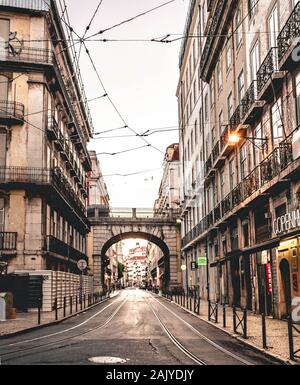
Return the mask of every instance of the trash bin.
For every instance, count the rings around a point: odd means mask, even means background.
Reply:
[[[9,319],[12,319],[15,312],[13,310],[13,295],[10,293],[0,293],[0,321],[5,321]]]

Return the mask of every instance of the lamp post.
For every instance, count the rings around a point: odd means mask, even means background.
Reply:
[[[248,140],[251,142],[260,149],[262,150],[265,148],[267,148],[268,142],[268,138],[266,137],[263,138],[255,137],[240,136],[236,133],[232,132],[233,133],[229,133],[228,138],[228,144],[233,146],[239,144],[241,140]],[[259,141],[262,142],[262,147],[258,147],[255,141]]]

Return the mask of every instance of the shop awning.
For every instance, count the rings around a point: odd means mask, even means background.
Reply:
[[[257,253],[261,251],[267,250],[278,247],[280,244],[280,238],[273,238],[275,239],[270,239],[269,241],[247,248],[246,248],[242,250],[242,254],[248,254]]]

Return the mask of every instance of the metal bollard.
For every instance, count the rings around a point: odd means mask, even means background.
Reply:
[[[262,332],[263,348],[266,349],[267,349],[267,343],[266,326],[266,316],[263,312],[262,317]]]
[[[66,297],[64,297],[63,302],[63,315],[65,319],[66,316]]]
[[[38,307],[38,325],[42,324],[41,323],[41,300],[39,300]]]
[[[78,313],[78,296],[76,296],[76,313]]]
[[[226,304],[223,304],[223,328],[226,328],[227,327],[226,316]]]
[[[70,315],[74,314],[73,313],[73,299],[71,295],[70,297]]]
[[[237,327],[236,318],[236,308],[237,307],[233,306],[233,330],[236,334]]]
[[[211,302],[212,301],[208,300],[208,320],[211,321],[211,310],[210,312],[211,308]]]
[[[81,293],[80,298],[80,309],[82,312],[83,308],[83,297]]]
[[[245,309],[244,312],[244,325],[243,334],[243,338],[245,339],[249,338],[247,336],[247,326],[248,326],[247,322],[247,318],[248,312],[247,314],[247,309]]]
[[[216,305],[215,312],[215,322],[217,325],[218,321],[218,302],[216,302],[216,303],[215,307]]]
[[[295,359],[294,344],[293,327],[293,321],[291,316],[289,316],[288,319],[288,329],[289,347],[290,359],[294,361]]]
[[[86,294],[84,294],[84,310],[86,307]]]
[[[58,301],[56,297],[54,306],[55,314],[55,319],[57,322],[58,318]]]

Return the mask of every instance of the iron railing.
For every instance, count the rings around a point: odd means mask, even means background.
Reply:
[[[211,228],[226,215],[255,193],[267,183],[271,181],[276,177],[293,162],[292,134],[284,141],[258,166],[245,178],[223,199],[221,203],[216,206],[208,215],[183,238],[182,242],[184,247],[203,233]]]
[[[54,56],[52,51],[47,49],[42,48],[28,47],[25,46],[15,47],[9,43],[7,43],[5,49],[3,46],[0,50],[0,60],[3,61],[17,62],[28,63],[41,64],[52,65]]]
[[[85,254],[71,246],[67,244],[52,236],[48,236],[46,237],[45,250],[47,252],[51,252],[68,258],[73,260],[78,261],[82,259],[87,261],[88,257]]]
[[[257,91],[258,95],[260,94],[275,72],[278,71],[278,48],[276,47],[272,47],[274,48],[271,48],[262,64],[259,69],[257,73]]]
[[[241,122],[241,110],[240,106],[238,106],[232,116],[230,120],[230,125],[232,129],[233,127],[233,129],[237,127]]]
[[[240,118],[242,122],[246,116],[249,112],[254,104],[254,103],[258,101],[257,86],[257,81],[252,81],[241,102],[240,109]]]
[[[24,105],[20,103],[8,101],[6,100],[1,100],[0,103],[0,118],[5,119],[16,119],[22,121],[23,121],[25,112]]]
[[[86,215],[86,209],[80,198],[74,190],[72,186],[59,168],[50,169],[42,168],[13,167],[0,167],[0,184],[5,184],[9,183],[18,184],[18,183],[25,184],[50,185],[54,186],[56,189],[66,200],[79,209],[81,215]]]
[[[281,62],[285,55],[292,46],[299,43],[300,31],[300,2],[298,2],[294,8],[294,9],[288,20],[278,36],[277,40],[278,44],[278,61]]]
[[[17,246],[17,233],[13,232],[0,232],[0,250],[4,251],[12,251],[16,250]]]

